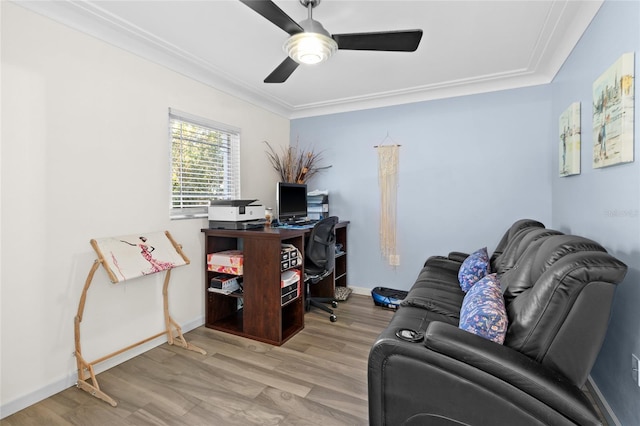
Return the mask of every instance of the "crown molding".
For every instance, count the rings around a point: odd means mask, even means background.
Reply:
[[[285,117],[289,117],[293,111],[292,106],[249,87],[233,77],[226,74],[214,65],[184,51],[128,22],[124,21],[92,3],[85,1],[56,0],[52,1],[29,1],[11,0],[13,3],[119,48],[226,93]]]
[[[551,82],[605,0],[583,1],[563,0],[554,2],[526,68],[498,74],[479,76],[465,80],[447,81],[395,91],[374,93],[356,97],[335,99],[325,102],[293,105],[264,91],[250,87],[231,75],[226,74],[215,65],[190,54],[142,29],[111,14],[95,4],[84,0],[30,1],[10,0],[16,4],[181,74],[233,96],[287,118],[291,119],[345,112],[469,95],[546,84]]]

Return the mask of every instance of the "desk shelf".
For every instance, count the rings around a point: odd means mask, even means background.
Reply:
[[[342,286],[347,287],[346,252],[342,252],[336,256],[335,265],[335,286]]]
[[[348,250],[347,243],[347,226],[348,222],[340,222],[336,228],[336,244],[342,246],[341,253],[336,255],[334,275],[335,287],[340,286],[347,287],[347,254]]]
[[[304,240],[305,230],[291,230],[272,228],[256,230],[201,229],[205,236],[205,266],[206,254],[233,249],[242,250],[244,255],[242,307],[239,307],[238,295],[226,295],[208,291],[210,279],[218,273],[206,270],[205,279],[205,326],[214,329],[234,334],[275,345],[280,345],[304,328],[304,305],[303,294],[281,306],[281,289],[280,250],[283,243],[294,245],[300,252],[304,260]],[[303,261],[298,268],[303,270]]]

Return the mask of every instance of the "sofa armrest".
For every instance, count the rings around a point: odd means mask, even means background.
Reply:
[[[429,349],[452,358],[458,359],[468,365],[485,372],[519,389],[537,399],[580,424],[588,424],[593,418],[594,414],[587,399],[583,392],[572,384],[563,376],[526,356],[510,348],[490,341],[460,329],[455,326],[441,322],[433,322],[426,328],[424,346]]]
[[[428,322],[424,330],[424,341],[416,342],[403,341],[394,335],[401,323],[394,319],[391,326],[384,330],[372,347],[369,356],[368,380],[369,396],[369,420],[371,426],[433,424],[510,424],[538,426],[551,424],[592,426],[601,425],[597,414],[582,391],[568,382],[564,377],[512,349],[484,339],[460,329],[455,325],[437,321]],[[413,308],[402,308],[395,314],[416,315],[420,310]]]
[[[471,254],[463,252],[453,251],[446,256],[434,255],[429,257],[425,263],[426,266],[430,261],[438,260],[452,262],[459,265],[464,262],[464,260]]]
[[[453,251],[449,253],[447,257],[448,259],[462,263],[470,254],[468,253],[456,251]]]
[[[457,274],[460,268],[462,263],[443,256],[430,256],[424,263],[423,267],[434,267],[455,272]]]

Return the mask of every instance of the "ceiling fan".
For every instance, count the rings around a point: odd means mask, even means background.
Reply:
[[[283,47],[288,56],[263,82],[268,83],[281,83],[287,80],[299,64],[313,64],[325,61],[337,50],[358,50],[381,51],[412,52],[416,50],[422,37],[422,30],[409,30],[378,32],[335,34],[331,35],[320,23],[312,18],[312,11],[322,0],[298,0],[308,11],[308,18],[298,23],[294,21],[271,0],[239,0],[244,4],[286,32],[290,35]]]

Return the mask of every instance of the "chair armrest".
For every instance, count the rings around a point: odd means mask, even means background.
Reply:
[[[490,341],[460,329],[455,326],[441,322],[431,322],[426,330],[424,346],[429,349],[452,358],[458,359],[468,365],[485,372],[510,384],[578,422],[578,424],[587,424],[594,414],[586,397],[579,388],[570,383],[565,377],[524,355],[510,348]]]

